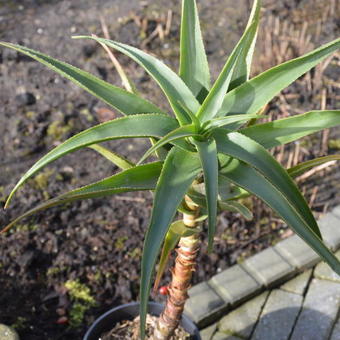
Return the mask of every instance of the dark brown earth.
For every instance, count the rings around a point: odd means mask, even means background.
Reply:
[[[80,339],[93,320],[108,308],[138,299],[141,247],[153,200],[148,192],[109,198],[85,201],[41,213],[25,221],[7,235],[0,238],[0,322],[15,326],[23,339]],[[103,50],[92,42],[69,39],[72,34],[93,33],[102,35],[99,16],[104,16],[112,38],[141,47],[159,56],[173,68],[178,68],[179,0],[144,1],[88,0],[66,1],[0,1],[0,39],[26,45],[81,67],[108,81],[120,85],[119,78]],[[37,63],[10,50],[0,49],[0,204],[4,204],[6,197],[20,177],[35,161],[59,142],[76,133],[101,121],[106,113],[104,104]],[[266,0],[265,4],[254,73],[306,52],[319,45],[339,36],[339,2],[327,0],[290,0],[280,1]],[[290,234],[288,230],[258,199],[247,202],[254,210],[254,220],[248,223],[238,215],[226,213],[220,214],[214,254],[206,255],[205,235],[198,268],[194,276],[194,284],[207,278]],[[0,212],[0,226],[4,225],[14,217],[47,198],[114,173],[117,169],[90,150],[81,150],[54,163],[25,185],[15,198],[10,209]],[[209,60],[215,77],[244,28],[249,7],[249,1],[218,0],[198,1]],[[339,77],[338,56],[329,60],[328,68],[319,67],[300,79],[271,103],[267,110],[271,117],[284,116],[322,108],[339,108],[339,89],[336,81]],[[340,176],[338,166],[333,166],[299,183],[317,216],[340,202],[339,191]],[[281,162],[286,165],[335,152],[340,130],[332,129],[329,135],[318,134],[276,152]],[[164,109],[168,108],[160,91],[144,72],[125,57],[117,56],[141,92]],[[108,145],[135,162],[147,146],[147,141],[132,140],[125,143],[118,141]],[[159,23],[164,28],[169,17],[168,10],[172,11],[171,29],[162,42],[158,35],[152,40],[148,39]],[[84,292],[80,298],[74,291]],[[109,111],[111,118],[119,115]],[[64,285],[78,288],[73,291]],[[85,286],[77,286],[76,280]]]

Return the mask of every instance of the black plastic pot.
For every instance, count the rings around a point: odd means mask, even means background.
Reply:
[[[131,303],[119,306],[110,310],[98,318],[92,325],[84,336],[83,340],[97,340],[106,332],[110,331],[114,326],[118,322],[125,320],[131,320],[139,315],[139,303]],[[180,324],[193,338],[193,340],[201,340],[198,328],[196,326],[187,316],[183,315]],[[159,316],[163,310],[164,306],[158,303],[149,302],[149,307],[148,312],[152,315]]]

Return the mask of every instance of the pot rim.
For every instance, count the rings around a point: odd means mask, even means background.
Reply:
[[[114,313],[120,310],[125,309],[131,307],[137,307],[141,304],[138,302],[132,302],[125,304],[114,307],[107,311],[103,314],[101,315],[95,320],[87,331],[83,339],[84,340],[89,340],[91,335],[101,322],[105,319],[109,317]],[[199,333],[198,327],[196,325],[188,316],[183,313],[182,315],[181,322],[183,328],[185,329],[187,328],[183,326],[188,324],[193,331],[192,334],[196,338],[194,339],[199,340],[201,339]],[[153,308],[163,308],[164,306],[165,305],[157,302],[148,302],[148,306],[151,310],[150,311],[151,313]]]

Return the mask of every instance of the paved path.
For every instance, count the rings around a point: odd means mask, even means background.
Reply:
[[[190,298],[186,306],[186,312],[200,327],[202,340],[340,340],[340,277],[331,270],[329,266],[319,260],[319,256],[295,235],[245,260],[242,264],[236,265],[216,275],[210,280],[194,286],[190,291]],[[334,251],[340,248],[340,205],[318,221],[325,243]],[[340,260],[340,250],[335,253]]]

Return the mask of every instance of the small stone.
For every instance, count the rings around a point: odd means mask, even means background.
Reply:
[[[328,339],[339,310],[340,298],[340,285],[334,282],[323,280],[313,279],[310,285],[304,301],[303,308],[296,323],[291,339],[292,340],[319,340]]]
[[[293,274],[295,270],[284,258],[271,247],[247,259],[242,265],[257,281],[263,284],[267,287],[273,285],[286,278]]]
[[[295,235],[280,242],[273,248],[293,266],[298,269],[302,269],[309,268],[314,265],[320,261],[318,254],[311,248],[310,248],[299,236]]]
[[[260,319],[256,327],[251,340],[288,340],[296,319],[301,308],[303,297],[296,294],[290,293],[277,289],[276,289],[271,292],[262,312]]]
[[[15,98],[19,105],[24,106],[28,105],[32,105],[36,103],[36,99],[34,95],[32,93],[26,92],[25,93],[21,93],[16,96]]]
[[[232,334],[236,334],[244,338],[248,338],[252,332],[255,325],[262,310],[262,308],[268,296],[269,292],[265,292],[259,296],[247,302],[240,307],[233,311],[228,314],[220,320],[219,325],[219,330],[225,332]]]
[[[217,324],[216,323],[200,331],[200,335],[202,340],[211,340],[217,328]]]
[[[297,294],[302,295],[304,294],[311,276],[312,272],[312,270],[308,270],[293,279],[287,282],[280,287],[281,289],[286,291],[289,292]]]
[[[260,290],[261,287],[259,283],[251,276],[239,265],[235,265],[231,267],[212,277],[209,283],[215,290],[224,300],[226,302],[233,304],[238,303],[253,295]]]
[[[12,328],[3,324],[0,324],[0,340],[19,340],[19,337],[16,331]]]
[[[323,239],[328,246],[334,251],[338,249],[340,246],[340,217],[338,217],[330,213],[329,213],[325,215],[318,221],[318,223]]]
[[[211,319],[213,318],[215,313],[219,311],[223,308],[227,306],[226,304],[206,282],[203,282],[199,284],[192,287],[189,291],[189,298],[185,305],[185,311],[192,320],[196,323],[201,325],[208,324]]]
[[[331,269],[328,264],[324,263],[326,262],[322,262],[316,266],[314,274],[315,277],[321,279],[333,281],[338,282],[340,283],[340,276]],[[336,254],[337,257],[340,261],[340,252],[339,250]]]

